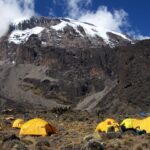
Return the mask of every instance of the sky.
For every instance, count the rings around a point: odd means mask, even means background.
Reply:
[[[0,36],[2,36],[8,29],[10,22],[15,19],[20,18],[27,16],[37,15],[41,16],[54,17],[67,17],[81,21],[95,24],[95,25],[103,28],[107,28],[114,31],[119,32],[125,33],[138,39],[149,38],[150,36],[150,0],[0,0],[0,22],[2,22],[0,25]]]

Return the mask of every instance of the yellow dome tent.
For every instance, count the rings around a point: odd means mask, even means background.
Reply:
[[[109,119],[111,118],[104,120],[104,121],[99,123],[96,128],[95,131],[98,132],[106,132],[107,133],[111,128],[114,129],[114,132],[118,132],[119,130],[119,126],[118,122],[113,119]]]
[[[141,119],[130,118],[126,118],[128,119],[125,119],[121,122],[120,126],[124,126],[126,130],[127,129],[137,129],[140,125],[142,121]]]
[[[56,128],[55,128],[47,122],[46,121],[39,118],[34,118],[36,119],[32,119],[28,121],[21,127],[20,131],[20,135],[39,135],[44,136],[54,133],[56,133]]]
[[[142,120],[140,125],[139,126],[138,130],[144,131],[143,130],[147,133],[150,133],[150,117],[148,117]]]
[[[22,119],[16,119],[13,123],[12,127],[15,128],[22,128],[20,127],[24,124],[24,120]]]

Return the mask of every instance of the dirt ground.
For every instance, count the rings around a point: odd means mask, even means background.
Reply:
[[[39,112],[35,111],[30,111],[23,114],[12,113],[2,114],[0,116],[0,124],[1,128],[0,135],[0,146],[2,150],[85,150],[99,150],[103,149],[110,150],[150,150],[150,135],[144,134],[146,135],[137,135],[131,132],[125,133],[120,133],[98,134],[94,133],[95,128],[98,122],[106,117],[99,117],[99,118],[95,115],[84,112],[74,112],[72,111],[63,113],[60,115],[45,110]],[[43,137],[33,136],[19,136],[19,129],[13,129],[12,127],[13,119],[19,118],[23,118],[26,120],[28,120],[35,117],[39,117],[44,119],[51,123],[51,124],[57,128],[57,133],[50,136]],[[87,139],[93,139],[101,143],[101,149],[93,146],[88,148],[84,145],[89,142]]]

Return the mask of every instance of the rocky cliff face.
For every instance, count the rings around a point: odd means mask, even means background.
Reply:
[[[135,44],[131,44],[131,40],[124,35],[110,31],[103,31],[91,24],[83,23],[68,19],[50,19],[42,17],[40,18],[33,17],[33,18],[25,20],[21,22],[13,22],[10,27],[9,33],[0,39],[0,91],[0,95],[7,103],[8,99],[16,103],[33,105],[34,107],[41,106],[50,108],[58,106],[70,106],[76,109],[92,111],[97,109],[100,113],[110,113],[137,112],[149,110],[149,104],[150,96],[148,91],[150,90],[150,82],[149,78],[150,74],[150,50],[150,41],[141,41]],[[6,104],[4,101],[2,105]]]

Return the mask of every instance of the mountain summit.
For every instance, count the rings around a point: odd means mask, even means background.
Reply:
[[[150,40],[140,41],[132,45],[133,41],[123,34],[111,31],[108,29],[102,29],[92,24],[81,22],[66,18],[55,18],[33,17],[31,18],[26,18],[18,19],[12,22],[6,35],[0,38],[0,89],[1,107],[7,106],[11,107],[15,107],[19,106],[19,108],[27,106],[35,108],[40,107],[50,108],[64,106],[79,110],[93,111],[97,110],[102,113],[132,113],[149,110],[150,72],[149,66],[150,66]]]
[[[131,41],[131,40],[124,35],[120,33],[115,32],[108,29],[104,29],[99,27],[96,27],[95,25],[83,22],[81,22],[67,18],[53,18],[51,19],[43,17],[34,17],[30,18],[26,18],[14,20],[11,25],[9,34],[9,42],[14,42],[12,43],[18,44],[25,43],[29,38],[32,34],[38,35],[40,40],[43,44],[54,45],[62,47],[63,46],[76,47],[76,45],[79,45],[79,47],[88,46],[98,47],[107,46],[113,47],[117,45],[121,45],[132,42]]]

